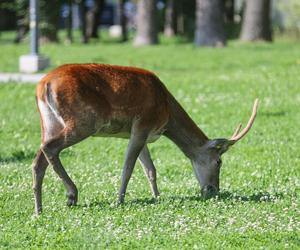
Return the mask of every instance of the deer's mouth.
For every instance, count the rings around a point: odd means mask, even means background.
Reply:
[[[212,185],[208,185],[204,186],[201,190],[201,194],[205,199],[209,199],[215,196],[219,193],[219,188],[216,187]]]

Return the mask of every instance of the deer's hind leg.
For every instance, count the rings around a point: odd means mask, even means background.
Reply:
[[[62,150],[70,146],[75,144],[89,136],[94,132],[91,122],[85,124],[81,123],[79,124],[78,120],[66,121],[62,119],[57,112],[53,111],[53,108],[49,107],[49,104],[45,104],[41,102],[38,103],[41,115],[42,121],[42,129],[43,141],[42,145],[40,149],[46,159],[47,159],[48,163],[52,165],[53,169],[63,182],[64,185],[67,191],[68,205],[76,205],[78,198],[78,191],[76,186],[64,168],[60,160],[59,155]],[[39,201],[35,203],[42,204]]]
[[[49,164],[44,153],[41,148],[37,152],[36,156],[32,164],[32,168],[33,188],[35,204],[35,213],[38,214],[42,212],[42,186],[44,177],[47,167]],[[63,125],[45,102],[38,100],[38,106],[40,113],[40,118],[42,134],[42,143],[43,143],[56,135],[60,131],[63,129]]]
[[[75,144],[79,142],[89,136],[90,134],[83,135],[82,133],[76,133],[79,131],[74,128],[68,127],[62,131],[55,137],[45,142],[44,143],[41,148],[46,157],[48,162],[53,166],[53,169],[62,181],[67,191],[67,199],[68,197],[67,205],[71,206],[76,205],[78,198],[78,191],[76,186],[64,168],[60,160],[59,155],[62,150]],[[87,131],[91,131],[88,128]]]
[[[145,174],[150,184],[151,190],[155,198],[159,196],[159,193],[156,180],[156,169],[151,158],[149,150],[147,146],[148,145],[145,145],[140,153],[139,158],[140,161],[144,169]]]
[[[33,188],[34,193],[35,205],[35,213],[38,214],[42,212],[42,186],[43,180],[47,166],[48,166],[48,162],[43,152],[39,149],[36,155],[36,157],[32,165]]]

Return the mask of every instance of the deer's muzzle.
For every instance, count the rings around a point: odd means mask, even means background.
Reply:
[[[216,187],[212,185],[208,185],[204,186],[201,190],[201,193],[204,198],[207,199],[211,198],[217,195],[219,191],[219,188]]]

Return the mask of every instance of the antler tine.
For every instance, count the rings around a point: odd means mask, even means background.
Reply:
[[[235,130],[232,136],[230,137],[233,138],[234,137],[239,133],[242,126],[242,124],[240,123]]]
[[[236,132],[240,130],[240,125],[238,128],[230,139],[230,141],[234,142],[234,143],[236,142],[246,135],[251,128],[253,124],[256,117],[258,105],[258,99],[256,99],[253,106],[252,114],[248,122],[246,127],[240,132],[241,133]]]

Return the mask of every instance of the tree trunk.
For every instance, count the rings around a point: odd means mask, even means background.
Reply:
[[[234,21],[234,0],[224,0],[225,4],[224,9],[225,7],[224,13],[225,11],[225,22],[228,23],[233,23]]]
[[[271,0],[246,0],[244,12],[243,17],[242,29],[240,39],[244,41],[254,41],[259,40],[272,41],[271,21],[270,17],[271,5]]]
[[[68,16],[66,16],[65,21],[65,26],[67,31],[67,35],[66,42],[68,43],[72,43],[73,41],[72,24],[72,16],[73,10],[72,12],[73,4],[73,0],[67,0],[68,8]]]
[[[50,1],[44,0],[40,2],[40,21],[39,25],[40,29],[40,40],[43,42],[58,42],[58,38],[57,34],[59,21],[59,17],[61,4],[60,0],[54,0]]]
[[[177,9],[176,18],[176,28],[177,34],[182,35],[186,34],[185,33],[185,27],[184,23],[185,15],[183,10],[184,4],[183,5],[183,0],[176,0]]]
[[[80,0],[79,3],[80,14],[81,28],[81,32],[82,36],[81,38],[81,42],[85,44],[86,43],[88,43],[88,39],[86,29],[86,15],[87,9],[85,4],[85,0]]]
[[[95,0],[94,2],[94,6],[89,10],[88,11],[86,15],[87,25],[87,36],[90,38],[99,38],[98,31],[99,26],[100,22],[100,18],[105,2],[104,4],[104,0]]]
[[[139,0],[137,4],[137,28],[136,35],[134,39],[134,45],[137,46],[149,45],[158,43],[158,36],[156,18],[156,1],[154,0]]]
[[[202,46],[223,47],[226,43],[226,39],[224,27],[224,22],[223,17],[224,11],[223,0],[196,0],[196,19],[195,42],[195,46]]]
[[[19,0],[15,2],[16,6],[16,21],[17,27],[15,40],[14,41],[15,43],[19,43],[23,41],[25,37],[29,30],[29,1],[27,0]]]
[[[177,32],[177,21],[176,4],[176,0],[167,0],[166,6],[165,17],[164,35],[168,37],[170,37],[174,36]]]
[[[125,12],[125,7],[124,9],[125,1],[127,0],[119,0],[119,8],[120,22],[122,33],[122,41],[124,42],[128,40],[127,23],[127,18]]]

